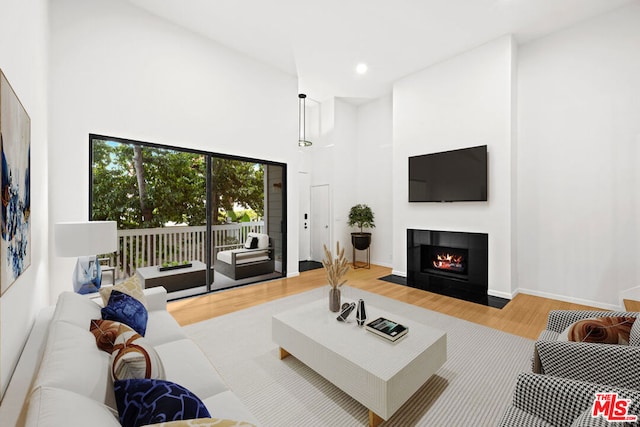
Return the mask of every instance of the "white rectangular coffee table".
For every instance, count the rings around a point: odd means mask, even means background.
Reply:
[[[408,319],[394,313],[389,313],[379,308],[367,305],[368,322],[382,316],[409,327],[409,333],[395,342],[388,341],[358,326],[355,320],[355,312],[350,317],[348,323],[338,322],[336,318],[338,313],[329,312],[327,299],[322,299],[272,316],[272,338],[280,348],[280,359],[292,355],[369,409],[369,426],[375,426],[392,416],[446,361],[446,333],[442,331]]]

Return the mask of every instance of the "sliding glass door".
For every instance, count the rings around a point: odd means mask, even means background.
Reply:
[[[174,298],[285,276],[286,208],[285,164],[242,158],[97,135],[90,135],[90,219],[95,220],[114,220],[118,222],[118,252],[107,256],[115,270],[116,282],[138,273],[146,286],[164,285]],[[253,237],[261,238],[260,248],[250,248]]]

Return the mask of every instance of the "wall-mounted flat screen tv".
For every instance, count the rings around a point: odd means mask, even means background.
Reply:
[[[472,201],[487,201],[487,145],[409,157],[409,202],[449,202]]]

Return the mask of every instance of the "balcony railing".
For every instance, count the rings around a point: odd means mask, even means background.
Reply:
[[[179,262],[195,260],[205,262],[206,226],[170,226],[172,227],[138,229],[118,230],[118,251],[109,256],[111,265],[115,267],[115,280],[133,276],[137,268],[156,265],[161,265],[166,262]],[[212,226],[211,245],[212,263],[219,251],[238,248],[245,242],[249,232],[264,233],[264,220],[251,222],[220,225]]]

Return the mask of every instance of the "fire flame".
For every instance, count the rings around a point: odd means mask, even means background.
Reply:
[[[433,261],[434,267],[441,269],[458,269],[463,268],[462,260],[463,262],[463,256],[459,255],[451,254],[438,254],[437,259]]]

